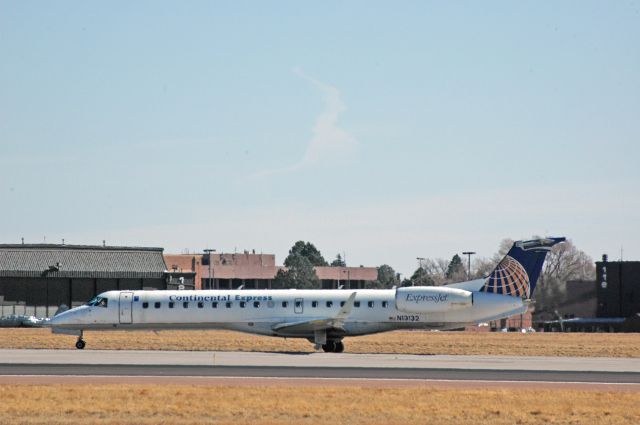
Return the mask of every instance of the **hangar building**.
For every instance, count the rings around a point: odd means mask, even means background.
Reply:
[[[596,267],[597,283],[596,287],[598,300],[596,317],[600,318],[615,317],[626,318],[634,316],[640,313],[640,261],[608,261],[606,254],[602,261],[596,262]]]
[[[33,315],[39,317],[52,317],[61,304],[73,307],[84,303],[96,295],[109,290],[176,289],[181,284],[187,289],[193,289],[194,272],[168,272],[161,248],[95,246],[44,244],[0,244],[0,315],[19,314]]]

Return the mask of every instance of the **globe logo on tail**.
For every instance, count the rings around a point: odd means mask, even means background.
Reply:
[[[498,265],[494,271],[487,278],[484,285],[480,291],[484,292],[530,298],[530,286],[529,277],[523,266],[508,254]]]

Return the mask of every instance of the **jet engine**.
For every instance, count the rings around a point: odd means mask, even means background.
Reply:
[[[444,312],[469,307],[473,304],[473,297],[472,292],[465,290],[455,288],[439,287],[403,287],[396,290],[396,308],[401,311],[409,313],[435,313]]]

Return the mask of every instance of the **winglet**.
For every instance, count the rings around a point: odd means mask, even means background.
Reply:
[[[356,295],[356,292],[353,292],[349,297],[338,313],[335,317],[334,319],[339,320],[343,320],[347,318],[350,314],[352,309],[353,308]]]

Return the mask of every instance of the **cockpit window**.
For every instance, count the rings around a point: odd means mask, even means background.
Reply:
[[[108,299],[105,297],[95,297],[89,301],[86,305],[91,306],[97,306],[106,308],[108,305]]]

